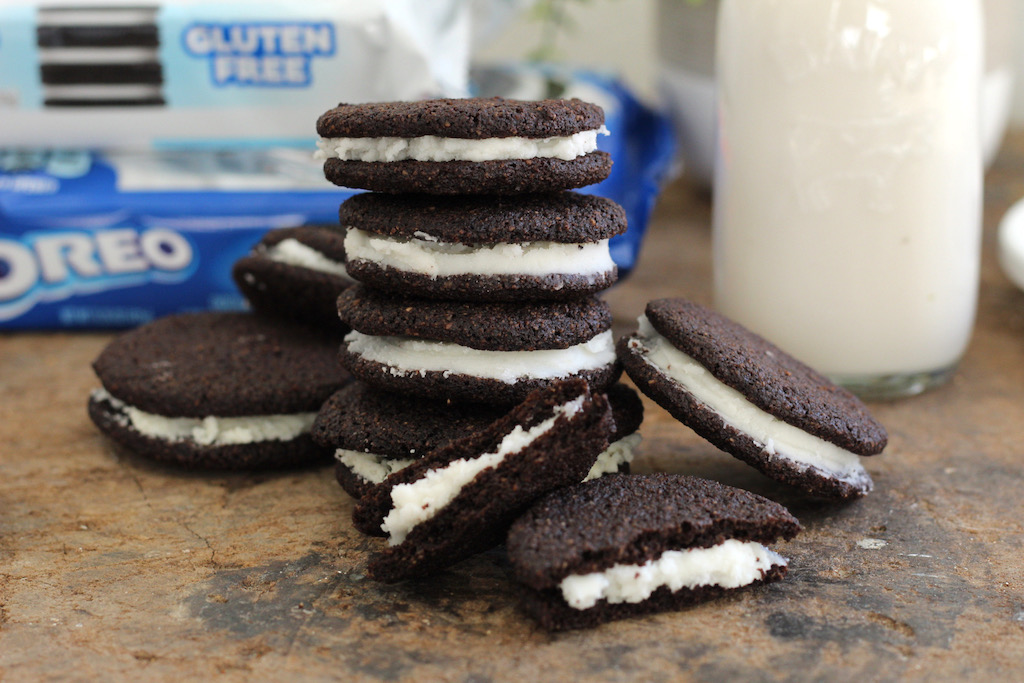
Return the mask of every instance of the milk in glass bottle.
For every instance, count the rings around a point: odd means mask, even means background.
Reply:
[[[722,0],[718,28],[719,146],[716,165],[713,244],[715,305],[720,310],[866,398],[914,394],[947,379],[965,350],[973,327],[979,278],[982,175],[979,111],[983,56],[982,14],[980,0]]]

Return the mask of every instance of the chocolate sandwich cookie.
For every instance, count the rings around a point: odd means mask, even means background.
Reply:
[[[361,383],[352,383],[335,393],[323,406],[313,426],[312,435],[315,442],[333,451],[337,460],[336,477],[343,490],[358,499],[392,473],[403,469],[433,450],[471,434],[482,431],[506,414],[509,410],[476,403],[460,403],[426,399],[376,391]],[[609,447],[601,453],[585,478],[596,478],[610,472],[627,471],[640,437],[637,432],[643,417],[643,406],[635,392],[625,385],[615,384],[606,391],[614,422],[614,430],[609,438]]]
[[[798,522],[784,507],[755,494],[707,480],[680,475],[656,474],[648,475],[614,475],[559,490],[545,496],[513,524],[507,538],[508,554],[516,580],[523,585],[523,607],[545,628],[553,631],[589,627],[621,618],[683,608],[743,588],[784,578],[788,561],[764,545],[779,539],[791,539],[801,530]]]
[[[609,239],[627,230],[624,209],[609,199],[570,192],[508,197],[447,197],[362,193],[341,204],[340,221],[346,232],[347,268],[352,277],[376,289],[431,298],[482,301],[560,300],[576,298],[609,288],[617,279],[617,269],[609,250]]]
[[[350,379],[336,362],[337,336],[322,334],[319,330],[245,313],[196,313],[165,317],[114,338],[92,365],[103,387],[92,393],[88,406],[90,416],[104,434],[130,450],[157,460],[193,468],[220,469],[268,468],[297,465],[330,458],[330,451],[315,445],[309,433],[321,404]]]
[[[357,528],[367,533],[387,534],[389,547],[370,562],[369,572],[375,579],[388,582],[430,574],[500,543],[513,520],[536,499],[550,491],[581,480],[605,447],[612,428],[610,408],[602,395],[591,394],[585,382],[572,379],[535,392],[513,410],[487,428],[438,449],[386,479],[361,499],[352,516]]]
[[[579,100],[516,101],[497,97],[358,104],[342,104],[318,117],[316,129],[320,136],[318,157],[325,160],[324,169],[326,178],[337,185],[394,193],[465,194],[516,194],[576,188],[605,180],[611,169],[611,157],[597,148],[597,135],[606,133],[602,108]]]
[[[592,297],[566,302],[504,303],[469,303],[390,297],[357,284],[343,292],[338,300],[339,318],[353,330],[345,336],[340,352],[341,363],[357,378],[382,390],[445,399],[509,405],[523,400],[529,392],[559,380],[577,377],[587,380],[596,392],[614,383],[621,372],[615,357],[610,310],[604,302]]]
[[[887,433],[858,398],[757,335],[721,315],[683,299],[664,299],[650,302],[635,334],[619,339],[618,352],[623,365],[639,389],[704,438],[771,477],[821,497],[847,499],[863,496],[872,489],[872,481],[858,457],[879,454],[887,444]]]
[[[319,226],[306,226],[273,230],[267,233],[248,255],[237,261],[233,266],[232,275],[237,286],[255,310],[265,314],[345,330],[338,317],[337,300],[340,293],[355,282],[347,275],[345,264],[344,233],[335,227]]]

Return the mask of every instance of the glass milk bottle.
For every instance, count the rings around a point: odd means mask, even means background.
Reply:
[[[968,344],[975,315],[979,277],[982,182],[979,105],[983,44],[980,0],[723,0],[718,23],[719,148],[716,163],[713,242],[715,307],[866,398],[915,394],[948,378]]]

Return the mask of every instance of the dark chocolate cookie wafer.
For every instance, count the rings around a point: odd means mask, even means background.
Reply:
[[[341,204],[340,223],[346,230],[347,265],[350,276],[374,288],[399,294],[412,293],[422,297],[478,301],[560,300],[576,298],[608,288],[617,280],[617,269],[609,250],[609,239],[626,231],[626,216],[621,207],[608,199],[569,192],[509,197],[446,197],[368,193],[359,194]]]
[[[344,366],[357,378],[382,390],[436,398],[508,405],[522,401],[529,392],[560,380],[576,377],[586,379],[597,392],[611,385],[619,375],[610,328],[612,318],[606,303],[592,297],[566,302],[502,303],[471,303],[388,297],[359,285],[346,290],[338,299],[340,318],[354,330],[346,336],[339,355]]]
[[[787,561],[763,545],[781,538],[793,538],[801,527],[784,507],[757,495],[711,481],[679,475],[657,474],[649,475],[614,475],[556,491],[541,499],[511,526],[506,545],[516,579],[523,584],[525,609],[546,629],[559,630],[588,627],[624,617],[682,608],[739,589],[780,579],[786,574]]]
[[[584,381],[561,382],[531,394],[527,400],[487,428],[438,449],[391,476],[364,496],[356,507],[352,520],[363,532],[389,535],[389,547],[369,564],[370,575],[379,580],[393,581],[430,574],[500,543],[513,519],[536,499],[550,491],[581,480],[606,446],[612,427],[610,410],[604,396],[591,394]]]
[[[863,468],[858,457],[879,454],[887,443],[887,433],[858,398],[755,334],[711,310],[682,299],[663,299],[649,303],[637,333],[619,340],[618,352],[627,372],[640,389],[685,424],[717,446],[774,478],[798,487],[813,495],[843,499],[866,495],[872,488],[871,478]]]
[[[514,194],[571,189],[599,182],[608,176],[612,162],[608,154],[597,150],[597,135],[605,132],[603,111],[598,106],[577,100],[516,101],[497,97],[358,104],[342,104],[320,116],[317,122],[319,157],[325,160],[325,175],[334,184],[391,193],[468,194]]]
[[[317,133],[324,138],[364,138],[441,136],[459,139],[478,140],[494,138],[530,138],[539,139],[565,137],[587,130],[599,130],[604,124],[604,112],[599,106],[576,99],[529,101],[495,98],[458,98],[400,102],[381,102],[366,104],[341,104],[320,116],[317,122]]]
[[[344,233],[336,227],[318,226],[306,226],[273,230],[267,233],[249,254],[236,262],[232,270],[232,276],[236,284],[254,309],[264,314],[342,331],[348,331],[338,318],[337,299],[340,293],[355,282],[347,275],[345,264]]]
[[[312,436],[316,442],[332,450],[337,461],[336,476],[343,489],[357,499],[393,472],[402,469],[435,449],[483,429],[505,414],[506,410],[476,403],[456,403],[377,391],[362,383],[353,383],[334,394],[323,406],[313,426]]]
[[[331,451],[315,445],[309,433],[319,408],[328,397],[350,379],[335,361],[338,337],[282,321],[241,313],[197,313],[166,317],[116,337],[92,364],[103,386],[89,397],[89,414],[102,431],[126,448],[154,459],[190,467],[214,469],[244,469],[298,465],[329,457]]]
[[[312,435],[315,442],[334,451],[337,462],[336,477],[343,489],[357,499],[389,475],[408,466],[431,451],[473,433],[482,431],[507,413],[507,409],[476,403],[459,403],[426,399],[376,391],[361,383],[352,383],[335,393],[323,406],[313,426]],[[607,389],[606,396],[611,407],[615,425],[608,449],[600,454],[587,477],[595,478],[614,471],[627,471],[640,436],[636,433],[642,421],[643,407],[637,394],[625,385],[617,384]]]

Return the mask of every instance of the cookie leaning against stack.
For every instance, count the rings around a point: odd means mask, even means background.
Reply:
[[[887,444],[887,432],[857,397],[738,323],[685,299],[660,299],[649,303],[635,333],[619,340],[618,352],[628,374],[640,389],[678,419],[711,443],[773,478],[815,496],[833,499],[854,499],[868,494],[873,484],[859,457],[880,454]]]
[[[573,194],[567,190],[603,180],[610,170],[610,156],[597,149],[598,134],[606,133],[601,108],[576,100],[525,101],[477,99],[342,105],[322,115],[317,124],[326,178],[337,184],[374,191],[348,199],[340,208],[348,273],[361,283],[338,298],[339,318],[351,329],[340,350],[341,362],[364,386],[328,402],[318,419],[317,440],[337,450],[339,483],[385,510],[393,487],[410,469],[448,452],[452,437],[493,432],[517,403],[535,403],[553,387],[585,381],[600,403],[621,372],[614,349],[609,308],[594,295],[615,283],[618,271],[610,255],[609,240],[627,229],[623,209],[607,199]],[[570,481],[619,469],[629,460],[628,448],[618,449],[615,464],[594,465],[599,451],[580,445]],[[366,424],[365,406],[351,406],[356,393],[391,417],[367,428],[339,430],[338,415],[348,415]],[[541,460],[526,457],[506,485],[540,496],[547,488],[524,485],[539,476]],[[451,544],[452,525],[431,525],[417,542],[442,548]],[[511,520],[505,514],[486,517],[478,538],[499,539]],[[446,423],[447,427],[426,430],[394,427],[408,422],[419,405],[421,414]],[[404,576],[390,559],[370,565],[378,579]],[[443,553],[414,572],[435,571],[456,560],[458,553]],[[610,421],[594,423],[603,440],[632,433],[614,430]],[[624,387],[613,391],[635,406],[633,416],[642,412],[634,393]],[[364,514],[359,524],[365,531],[379,533],[372,520]],[[399,428],[401,439],[385,435]],[[530,503],[517,498],[516,508]]]
[[[377,391],[357,381],[338,391],[324,404],[313,425],[312,436],[317,443],[333,450],[337,461],[336,478],[343,489],[355,498],[360,498],[391,474],[410,465],[436,449],[470,434],[482,431],[506,414],[507,410],[501,407],[468,403],[429,401],[398,393]],[[635,391],[622,384],[614,384],[606,392],[614,423],[614,431],[609,437],[609,447],[599,455],[586,478],[591,479],[613,472],[628,472],[634,449],[639,441],[638,430],[643,418],[643,406]]]

